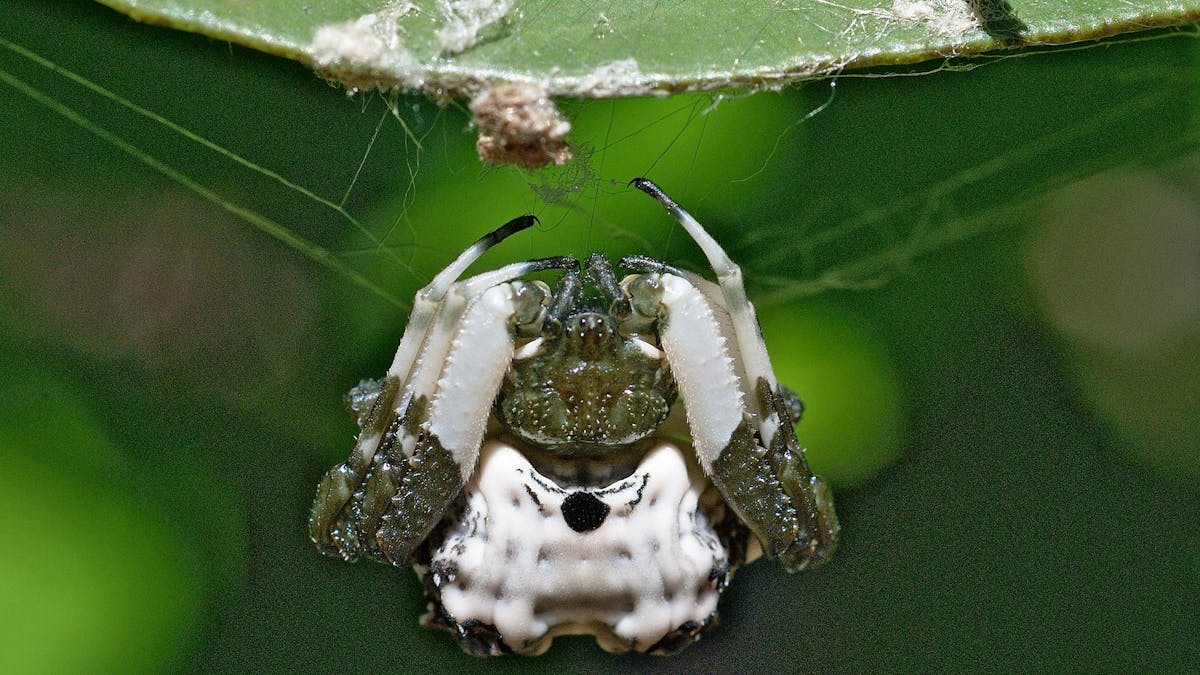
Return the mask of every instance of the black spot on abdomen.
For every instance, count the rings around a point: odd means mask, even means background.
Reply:
[[[585,492],[576,492],[571,494],[563,501],[561,509],[565,521],[575,532],[584,532],[597,529],[602,524],[609,513],[610,507],[592,494]]]

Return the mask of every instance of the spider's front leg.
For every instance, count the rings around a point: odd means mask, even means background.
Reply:
[[[658,200],[697,241],[717,274],[719,284],[644,258],[625,259],[622,266],[646,273],[628,278],[622,283],[632,308],[631,323],[654,321],[684,404],[698,459],[727,502],[757,537],[768,557],[778,558],[787,570],[795,571],[824,563],[836,548],[839,528],[829,487],[810,471],[794,432],[791,410],[795,405],[776,381],[753,309],[744,291],[741,270],[701,225],[653,183],[637,178],[632,184]]]
[[[474,300],[463,315],[443,357],[432,360],[439,367],[434,391],[414,428],[417,445],[404,461],[385,512],[381,514],[375,540],[393,564],[403,564],[441,519],[474,470],[495,397],[512,360],[515,335],[532,335],[540,332],[549,298],[546,286],[533,282],[511,281],[492,286]]]
[[[785,398],[760,378],[752,392],[744,388],[745,364],[737,364],[738,350],[725,335],[715,314],[723,309],[710,303],[699,289],[682,276],[668,272],[651,271],[646,274],[627,277],[623,284],[633,309],[632,322],[654,321],[684,406],[695,451],[700,464],[742,522],[754,533],[768,557],[779,559],[787,570],[796,571],[825,562],[836,546],[838,526],[829,489],[809,469],[791,427],[791,419]],[[768,419],[774,432],[767,441],[763,426]],[[641,261],[623,261],[623,266],[642,267]],[[754,411],[769,410],[766,416]]]
[[[345,500],[333,491],[341,485],[355,457],[329,471],[319,490],[313,514],[314,540],[320,534],[319,523],[332,522],[331,534],[343,557],[362,554],[397,565],[406,564],[413,550],[428,536],[473,471],[493,400],[514,352],[514,335],[539,332],[549,293],[537,282],[510,281],[491,284],[494,278],[489,274],[457,284],[451,295],[474,295],[460,314],[450,300],[433,328],[403,389],[408,402],[396,409],[385,427],[375,421],[398,395],[387,392],[387,379],[371,413],[367,413],[362,434],[377,435],[376,449],[358,489]],[[324,515],[341,501],[346,505],[332,521]],[[542,260],[522,265],[521,273]]]
[[[363,554],[386,563],[405,564],[410,553],[437,523],[472,471],[496,390],[511,357],[514,333],[539,331],[549,293],[543,283],[512,281],[530,272],[579,264],[572,259],[554,258],[512,264],[460,282],[456,278],[488,248],[509,235],[537,222],[529,216],[514,220],[479,240],[416,295],[413,312],[390,370],[381,382],[368,412],[358,414],[361,430],[351,457],[329,470],[319,485],[310,520],[310,535],[321,551],[352,561]],[[373,396],[365,392],[357,398],[359,404]]]

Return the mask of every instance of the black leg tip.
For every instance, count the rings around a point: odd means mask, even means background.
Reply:
[[[661,191],[653,182],[646,178],[642,177],[634,177],[627,185],[627,187],[633,187],[649,194],[661,193]]]
[[[475,245],[483,245],[488,248],[497,244],[510,236],[540,223],[539,219],[535,215],[527,214],[512,219],[496,229],[480,238]]]
[[[541,222],[534,214],[526,214],[512,219],[496,230],[495,234],[500,240]]]
[[[630,181],[629,185],[651,196],[661,204],[669,211],[673,213],[679,207],[662,189],[649,179],[642,177],[638,177]]]

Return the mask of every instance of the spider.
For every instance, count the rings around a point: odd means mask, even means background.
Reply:
[[[605,256],[555,257],[514,263],[459,281],[461,274],[490,247],[537,222],[533,215],[516,218],[474,243],[419,292],[395,357],[384,379],[361,384],[346,397],[361,429],[350,457],[327,472],[318,488],[310,522],[311,537],[322,552],[350,561],[364,557],[399,566],[412,564],[423,580],[429,607],[422,624],[450,631],[469,654],[543,653],[558,634],[592,634],[607,651],[677,652],[715,625],[718,598],[737,566],[765,554],[793,572],[824,563],[835,549],[839,530],[829,488],[810,471],[792,428],[800,400],[777,383],[738,267],[696,220],[649,180],[638,178],[630,184],[656,199],[697,242],[717,275],[718,283],[643,256],[624,257],[617,266],[632,273],[619,280]],[[564,270],[554,289],[525,275],[552,269]]]

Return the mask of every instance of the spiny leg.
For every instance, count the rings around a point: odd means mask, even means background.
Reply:
[[[409,408],[406,400],[398,406],[396,401],[422,347],[426,343],[433,321],[443,309],[443,300],[459,276],[487,250],[504,239],[539,222],[533,215],[526,215],[514,219],[479,239],[416,294],[408,322],[395,357],[386,377],[382,381],[370,409],[359,417],[360,430],[355,447],[346,461],[332,468],[319,484],[310,519],[310,535],[321,552],[353,560],[359,555],[361,548],[347,505],[361,486],[379,451],[381,441],[397,415],[396,408]]]
[[[393,411],[393,420],[377,451],[368,476],[339,520],[348,520],[361,551],[380,561],[401,565],[454,498],[470,468],[449,462],[430,433],[431,404],[447,376],[445,369],[461,342],[471,342],[471,334],[465,330],[472,322],[463,311],[496,287],[509,289],[514,312],[505,323],[506,343],[511,346],[512,334],[531,335],[539,333],[549,289],[540,282],[511,281],[516,277],[547,269],[579,266],[573,258],[557,257],[510,264],[454,284],[446,294],[437,319],[404,387],[403,403]],[[396,523],[407,519],[409,528],[397,528]],[[479,358],[487,360],[488,354],[478,354]]]
[[[798,513],[760,449],[745,406],[746,400],[725,340],[714,317],[713,308],[700,291],[678,275],[652,273],[626,278],[625,285],[635,311],[653,310],[657,319],[659,340],[677,384],[685,409],[694,451],[701,466],[725,497],[731,507],[762,542],[767,553],[776,556],[797,538]]]
[[[698,222],[654,183],[644,178],[635,178],[630,184],[656,199],[679,223],[700,247],[715,272],[725,300],[724,304],[732,319],[737,343],[736,348],[741,356],[748,377],[752,383],[761,378],[765,379],[772,388],[776,388],[776,380],[761,335],[753,307],[746,296],[740,267],[730,259],[724,250]],[[774,433],[773,423],[764,424],[764,441],[769,443]],[[755,410],[766,418],[772,413],[769,409]],[[755,401],[750,404],[756,409],[759,403]]]
[[[402,389],[390,397],[396,404],[384,412],[390,420],[385,430],[374,439],[374,455],[365,477],[360,480],[360,485],[334,521],[333,529],[354,545],[354,552],[384,562],[390,562],[386,553],[379,547],[375,534],[380,527],[382,516],[388,512],[410,458],[417,450],[421,432],[421,425],[427,417],[429,396],[433,390],[452,337],[467,303],[461,292],[462,282],[458,282],[447,292],[429,329],[420,353],[414,361],[409,377],[402,383],[398,378],[386,377],[383,382],[398,384]]]
[[[773,372],[753,307],[746,296],[740,269],[697,221],[652,182],[636,178],[631,184],[658,200],[678,221],[700,246],[717,275],[724,302],[721,308],[729,314],[736,343],[733,350],[740,359],[746,383],[751,387],[749,399],[743,404],[753,422],[748,434],[740,427],[729,436],[727,445],[713,461],[714,479],[733,507],[759,537],[768,553],[778,557],[790,571],[822,563],[835,550],[839,529],[829,489],[809,468],[794,433],[790,399],[781,392]],[[754,520],[776,521],[786,516],[788,509],[793,510],[796,521],[795,537],[764,535],[755,528]],[[782,495],[770,496],[775,490],[753,482],[766,468],[777,481]],[[667,273],[664,277],[673,277],[695,288],[702,285],[694,282],[689,273],[679,276]]]
[[[414,522],[424,522],[418,511],[437,507],[426,495],[430,494],[452,500],[459,487],[457,466],[438,461],[445,458],[431,447],[425,428],[429,418],[429,407],[457,336],[461,332],[464,308],[490,288],[503,285],[511,289],[516,312],[511,323],[513,333],[535,334],[545,313],[543,305],[548,289],[539,282],[507,281],[531,272],[578,264],[572,258],[548,258],[516,263],[456,283],[446,294],[437,319],[415,364],[412,374],[404,384],[403,403],[393,411],[393,419],[380,443],[364,481],[336,522],[338,528],[358,545],[358,550],[377,560],[403,565],[407,556],[401,535],[379,536],[379,531],[385,526],[384,517],[396,511],[414,513]],[[415,496],[417,501],[407,506],[395,504],[398,494]]]
[[[836,541],[836,519],[829,494],[822,483],[811,478],[790,426],[777,433],[770,447],[762,442],[756,419],[749,411],[737,369],[715,314],[721,310],[681,276],[653,272],[627,278],[624,283],[635,312],[656,311],[659,338],[683,401],[697,459],[736,514],[757,537],[768,556],[779,559],[790,572],[820,563],[830,555]],[[789,415],[781,400],[762,400],[762,405],[777,406],[780,417]]]
[[[514,353],[513,334],[518,331],[538,329],[545,315],[545,293],[530,291],[534,284],[516,281],[491,286],[469,304],[440,369],[436,390],[431,397],[421,396],[418,401],[428,401],[428,409],[414,450],[401,465],[391,499],[380,519],[375,537],[379,547],[393,564],[403,564],[439,521],[474,469],[494,399]]]

